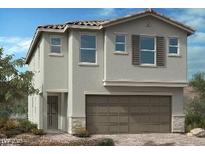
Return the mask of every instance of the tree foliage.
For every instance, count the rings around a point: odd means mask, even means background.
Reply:
[[[0,48],[0,116],[4,112],[10,113],[10,111],[15,102],[15,100],[19,100],[30,94],[38,93],[38,90],[33,87],[32,82],[33,73],[29,71],[22,72],[18,69],[21,68],[25,65],[25,59],[23,58],[18,59],[14,59],[14,55],[4,55],[3,52],[3,48]]]
[[[186,130],[189,131],[189,130],[194,128],[199,127],[205,128],[205,73],[201,72],[195,74],[190,82],[190,86],[192,86],[194,90],[199,96],[192,99],[190,103],[186,106]]]
[[[193,87],[196,92],[198,92],[198,93],[201,99],[202,97],[202,99],[205,98],[205,73],[203,72],[199,72],[194,75],[193,76],[192,80],[190,81],[190,85]]]

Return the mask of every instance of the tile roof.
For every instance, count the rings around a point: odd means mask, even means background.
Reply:
[[[38,26],[38,28],[54,29],[60,29],[58,30],[64,29],[66,25],[71,26],[75,25],[80,26],[92,26],[90,27],[95,26],[103,26],[101,25],[105,23],[109,21],[107,20],[92,20],[90,21],[81,21],[67,22],[64,24],[60,24],[48,25]]]

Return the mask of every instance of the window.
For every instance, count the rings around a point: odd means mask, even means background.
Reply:
[[[51,40],[51,53],[61,53],[61,38],[59,37],[52,37]]]
[[[80,62],[85,63],[96,63],[96,36],[92,35],[81,35],[81,40],[80,55]]]
[[[115,51],[118,52],[125,52],[125,42],[126,40],[125,35],[116,35],[115,42]]]
[[[156,55],[156,50],[155,39],[154,37],[142,36],[140,38],[140,63],[142,64],[146,64],[144,65],[148,64],[155,65],[156,61],[155,63],[156,59],[155,61],[156,57],[155,59]]]
[[[174,55],[178,55],[179,54],[178,51],[178,39],[176,38],[169,38],[169,54]]]

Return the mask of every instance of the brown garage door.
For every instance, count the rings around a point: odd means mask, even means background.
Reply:
[[[88,131],[93,134],[103,134],[126,133],[137,133],[166,132],[170,132],[171,124],[171,97],[167,96],[105,96],[101,95],[97,96],[92,96],[90,95],[86,97],[86,115],[87,113],[86,123]]]

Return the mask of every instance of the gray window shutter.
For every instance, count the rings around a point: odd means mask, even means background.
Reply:
[[[163,37],[159,37],[159,35],[156,39],[156,43],[157,47],[156,45],[157,58],[156,56],[157,60],[156,58],[157,62],[157,66],[165,66],[165,38]]]
[[[140,51],[139,46],[139,42],[140,38],[139,35],[132,35],[132,64],[135,65],[139,65],[140,63],[140,52],[139,49]]]

